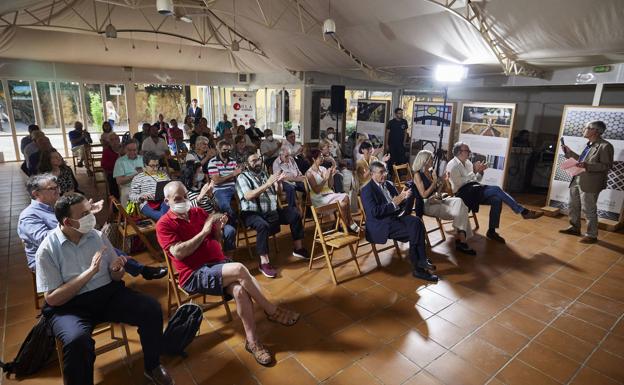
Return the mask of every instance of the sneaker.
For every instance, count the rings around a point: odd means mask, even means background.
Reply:
[[[259,269],[260,271],[265,277],[270,278],[275,278],[277,274],[276,270],[269,263],[263,264],[261,262]]]
[[[160,279],[167,275],[168,271],[169,270],[165,267],[158,267],[144,266],[144,267],[141,272],[142,277],[146,280]]]
[[[307,260],[310,258],[308,252],[305,248],[301,248],[301,249],[294,250],[292,254],[294,257]]]
[[[541,211],[537,211],[525,209],[521,214],[524,220],[525,219],[536,219],[542,216],[543,214],[543,212]]]
[[[488,239],[496,241],[504,244],[505,243],[506,243],[504,238],[501,237],[495,230],[491,229],[487,231],[486,236]]]
[[[144,372],[145,377],[157,385],[174,385],[175,383],[165,368],[161,365],[159,365],[150,372]]]
[[[577,228],[573,226],[570,226],[567,228],[559,230],[559,233],[570,235],[580,236],[581,234],[580,229]]]

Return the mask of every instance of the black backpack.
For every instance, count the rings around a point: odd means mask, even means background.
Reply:
[[[186,357],[185,349],[192,341],[196,335],[200,327],[203,317],[203,310],[199,305],[191,303],[187,303],[178,308],[174,314],[170,319],[163,335],[163,353],[169,355]]]
[[[41,315],[38,322],[32,329],[22,344],[18,353],[12,362],[4,363],[0,361],[0,366],[4,371],[7,376],[14,373],[17,378],[36,373],[38,371],[49,362],[55,349],[55,340],[49,323],[45,317]]]

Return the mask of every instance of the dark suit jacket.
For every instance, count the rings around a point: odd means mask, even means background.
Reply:
[[[202,117],[202,109],[199,107],[196,108],[194,113],[192,107],[189,107],[187,111],[187,116],[190,116],[194,118],[194,123],[195,125],[199,124],[200,117],[201,119]]]
[[[407,210],[406,215],[410,214],[414,205],[414,195],[404,201],[397,210],[392,203],[388,203],[383,193],[377,184],[372,180],[364,186],[361,191],[361,196],[366,216],[366,239],[370,242],[377,244],[383,244],[387,242],[391,222],[398,220],[398,214],[405,209]],[[398,196],[398,192],[391,182],[385,181],[386,187],[392,197]]]

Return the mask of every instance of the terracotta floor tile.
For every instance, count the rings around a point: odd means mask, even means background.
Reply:
[[[316,381],[309,373],[296,359],[291,357],[283,361],[279,362],[273,367],[260,372],[255,376],[260,384],[283,385],[291,385],[295,380],[297,384],[308,385],[316,384]]]
[[[617,381],[624,382],[624,358],[616,356],[602,349],[599,349],[591,356],[587,363],[588,366]]]
[[[484,323],[488,318],[488,317],[470,310],[459,303],[455,303],[439,312],[437,315],[455,324],[456,325],[468,330],[473,330]]]
[[[569,307],[566,311],[567,314],[570,314],[587,322],[607,330],[611,328],[617,319],[616,317],[610,314],[603,312],[588,305],[586,305],[581,302],[576,302]]]
[[[399,300],[400,296],[397,292],[389,289],[381,285],[372,286],[372,287],[359,293],[358,293],[357,297],[359,301],[375,303],[379,309],[388,307],[395,303]]]
[[[581,296],[578,301],[613,315],[617,317],[624,313],[624,304],[596,294],[591,292],[587,292]]]
[[[565,314],[563,314],[553,322],[552,326],[567,333],[575,336],[592,344],[596,344],[603,338],[607,331],[575,317]]]
[[[433,340],[425,337],[416,331],[411,329],[409,332],[393,341],[390,345],[393,347],[419,366],[424,367],[443,354],[448,350]]]
[[[529,384],[534,385],[555,385],[559,383],[544,374],[524,363],[518,359],[513,360],[495,377],[504,383],[510,385],[525,385]]]
[[[530,338],[536,335],[546,326],[546,324],[526,316],[511,309],[507,309],[494,318],[495,321],[504,326],[518,333]]]
[[[588,278],[576,273],[571,271],[567,269],[563,269],[556,273],[553,277],[566,283],[577,287],[581,289],[584,289],[588,287],[593,283],[593,279]]]
[[[540,284],[540,287],[558,295],[570,299],[575,299],[584,290],[580,288],[567,283],[553,277],[552,277]]]
[[[375,377],[365,370],[357,363],[341,371],[335,376],[329,379],[324,385],[350,385],[354,384],[363,385],[379,385],[378,381]]]
[[[402,383],[420,370],[419,366],[415,364],[397,351],[391,347],[386,347],[366,357],[359,362],[361,366],[380,380],[387,385],[397,385]]]
[[[250,373],[232,351],[227,350],[218,355],[203,356],[191,356],[185,361],[197,383],[224,384],[249,384],[253,381]]]
[[[403,298],[391,306],[383,310],[384,312],[398,320],[410,326],[415,326],[424,320],[430,318],[434,314],[415,304],[414,300],[410,298]]]
[[[331,340],[340,347],[343,352],[353,360],[357,360],[366,355],[379,349],[382,345],[382,340],[368,332],[364,327],[359,324],[355,324],[338,332],[331,337]]]
[[[510,355],[499,349],[482,339],[474,336],[473,335],[456,346],[451,350],[460,356],[465,360],[484,372],[489,375],[493,374],[505,364],[511,357]]]
[[[533,300],[529,298],[522,298],[515,303],[509,308],[521,314],[528,316],[545,323],[549,322],[556,317],[559,312],[558,311]]]
[[[514,354],[522,348],[529,340],[525,337],[506,328],[505,328],[494,321],[490,321],[476,332],[476,336],[480,337],[496,347],[511,355]]]
[[[416,304],[421,307],[433,313],[436,313],[449,306],[454,302],[447,298],[428,289],[419,290]]]
[[[487,380],[488,376],[480,370],[474,368],[472,364],[465,361],[461,358],[451,352],[448,352],[437,359],[427,366],[426,370],[446,384],[460,384],[464,385],[479,384],[483,384]]]
[[[517,358],[535,368],[540,370],[561,383],[566,383],[573,376],[579,365],[575,362],[552,350],[544,346],[537,343],[530,343],[517,357]]]
[[[605,385],[615,385],[620,383],[610,378],[595,370],[588,367],[583,367],[578,373],[576,377],[570,382],[570,385],[598,385],[596,384]]]
[[[310,372],[318,381],[322,381],[334,375],[339,371],[352,363],[353,359],[343,352],[342,347],[333,341],[327,340],[323,340],[318,343],[302,351],[298,352],[295,356],[298,362]]]
[[[426,338],[430,338],[446,348],[450,348],[457,343],[469,333],[469,331],[459,327],[449,322],[438,316],[434,316],[419,324],[416,328],[417,331]]]
[[[602,342],[601,348],[613,354],[624,358],[624,337],[617,335],[613,334],[609,334],[606,339]]]
[[[552,327],[548,327],[534,340],[537,342],[569,358],[578,363],[582,363],[589,355],[593,350],[595,345],[589,343],[580,339],[575,336],[570,335]]]
[[[445,385],[441,381],[431,374],[424,370],[422,370],[415,375],[415,376],[411,378],[406,382],[402,385]]]
[[[386,342],[387,342],[405,333],[409,328],[409,326],[395,318],[391,316],[385,311],[381,311],[361,321],[360,325],[366,329],[371,334]]]
[[[590,288],[592,289],[588,292],[598,294],[616,301],[624,302],[624,290],[618,285],[614,285],[605,281],[600,281]]]
[[[620,319],[617,324],[613,327],[612,333],[613,333],[620,336],[624,336],[624,319]]]
[[[315,327],[321,332],[328,335],[346,327],[352,322],[346,315],[333,306],[329,306],[321,309],[313,313],[306,316],[305,320]]]

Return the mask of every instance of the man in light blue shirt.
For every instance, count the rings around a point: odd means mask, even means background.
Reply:
[[[53,210],[60,226],[50,232],[36,252],[37,290],[43,293],[45,300],[43,314],[49,321],[54,336],[61,341],[63,348],[63,369],[64,383],[68,385],[93,385],[93,370],[95,358],[95,345],[91,336],[94,326],[104,322],[120,322],[138,327],[144,358],[144,375],[156,384],[172,385],[173,381],[166,370],[160,363],[163,319],[160,304],[156,299],[127,288],[122,281],[126,257],[116,255],[111,244],[94,227],[96,222],[91,203],[83,195],[76,193],[67,193],[56,202]]]
[[[47,173],[33,176],[28,179],[27,184],[27,189],[32,199],[31,204],[20,213],[17,232],[24,243],[28,266],[35,273],[35,255],[39,246],[47,236],[50,231],[58,227],[58,222],[54,213],[53,207],[59,197],[59,189],[54,175]],[[124,269],[132,276],[138,276],[140,273],[146,280],[162,278],[168,273],[166,267],[152,267],[143,265],[134,259],[127,257],[127,262]],[[118,254],[124,254],[120,251],[116,250]]]
[[[128,201],[132,179],[139,173],[143,171],[143,160],[142,156],[138,155],[138,143],[134,138],[124,145],[125,155],[117,159],[114,166],[113,175],[120,189],[120,202],[125,207]]]

